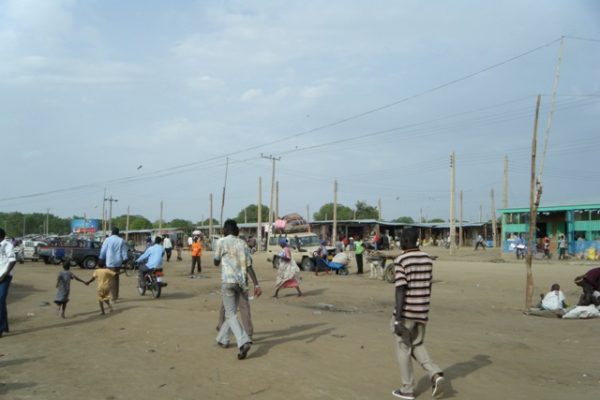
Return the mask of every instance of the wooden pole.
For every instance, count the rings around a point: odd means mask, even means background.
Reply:
[[[220,226],[222,229],[223,225],[223,217],[224,207],[225,201],[226,189],[228,174],[228,156],[226,159],[226,169],[225,173],[224,184],[222,192],[222,197],[220,215]]]
[[[509,189],[508,182],[508,170],[509,166],[508,161],[508,156],[504,156],[504,163],[503,184],[503,199],[502,206],[504,209],[508,208],[508,187]]]
[[[338,185],[337,180],[334,180],[334,187],[333,208],[333,224],[332,241],[331,245],[335,245],[337,238],[337,197]]]
[[[459,193],[459,248],[463,247],[464,243],[463,242],[463,192],[462,189]]]
[[[279,208],[279,182],[277,179],[276,183],[275,202],[275,218],[279,218],[280,217]]]
[[[126,222],[126,226],[125,241],[127,242],[129,237],[129,233],[130,217],[130,207],[128,204],[127,211]]]
[[[495,249],[498,246],[497,233],[497,223],[496,218],[495,201],[495,197],[494,190],[492,187],[491,192],[491,207],[492,221],[492,225],[493,233],[492,231],[493,245]]]
[[[451,155],[450,162],[451,173],[450,174],[450,236],[450,242],[449,251],[451,255],[455,254],[456,247],[455,238],[456,233],[455,230],[455,154],[454,151]]]
[[[160,216],[158,219],[158,233],[160,234],[161,229],[162,231],[162,227],[163,209],[163,202],[161,199],[160,204]]]
[[[209,195],[209,235],[208,242],[212,250],[212,246],[213,226],[213,195],[211,192]]]
[[[526,284],[525,307],[528,308],[532,307],[533,303],[533,292],[534,286],[532,270],[533,250],[533,246],[536,246],[536,225],[537,207],[539,203],[540,191],[536,196],[536,162],[537,140],[537,133],[541,96],[537,95],[533,132],[531,155],[530,195],[530,222],[529,227],[528,250],[526,260]]]
[[[257,217],[257,238],[258,248],[262,250],[262,231],[261,227],[262,223],[262,177],[259,177],[258,186],[258,194]]]
[[[272,228],[273,220],[274,204],[275,182],[275,165],[276,161],[280,160],[280,157],[275,157],[271,155],[265,157],[262,153],[260,157],[269,159],[272,161],[272,165],[271,188],[270,199],[269,210],[268,227],[269,233]]]
[[[307,217],[306,221],[308,226],[308,231],[311,232],[310,219],[310,207],[308,203],[306,206],[306,213]]]
[[[106,188],[104,188],[103,200],[102,211],[102,236],[104,237],[106,234],[106,222],[105,213],[106,195]]]

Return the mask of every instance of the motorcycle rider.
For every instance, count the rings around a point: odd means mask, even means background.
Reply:
[[[163,255],[165,251],[164,247],[162,245],[162,238],[158,234],[155,238],[154,245],[147,248],[143,254],[139,256],[135,262],[138,263],[145,261],[147,262],[144,264],[140,264],[138,270],[139,282],[141,288],[144,283],[144,273],[149,271],[156,270],[162,270]]]

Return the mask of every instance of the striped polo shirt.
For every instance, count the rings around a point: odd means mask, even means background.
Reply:
[[[428,316],[431,292],[432,271],[433,267],[431,256],[417,248],[407,250],[394,260],[395,270],[395,287],[406,286],[406,291],[405,300],[402,314],[402,318],[420,322],[425,324],[428,320]]]

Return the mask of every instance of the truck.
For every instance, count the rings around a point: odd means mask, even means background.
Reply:
[[[304,271],[310,271],[314,269],[315,265],[313,259],[313,253],[317,251],[320,246],[320,239],[315,233],[309,232],[300,232],[296,233],[275,233],[269,236],[267,247],[267,261],[272,262],[274,268],[276,268],[278,255],[281,251],[279,243],[280,239],[286,238],[292,250],[292,255],[297,265]],[[334,247],[327,247],[328,252],[332,255],[335,251]]]
[[[72,263],[86,269],[94,269],[98,264],[101,246],[100,242],[88,240],[70,240],[63,243],[38,247],[38,256],[47,264],[60,264],[67,256]]]

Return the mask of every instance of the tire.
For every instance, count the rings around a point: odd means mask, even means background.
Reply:
[[[386,268],[384,271],[384,279],[389,283],[394,283],[395,279],[393,264],[389,265],[391,266],[386,267]]]
[[[98,259],[92,256],[87,256],[82,262],[82,267],[85,269],[95,269],[98,264]]]
[[[313,262],[312,261],[309,257],[306,257],[302,259],[301,265],[301,269],[304,271],[309,271],[313,270],[314,266]]]
[[[152,291],[153,292],[153,296],[154,298],[158,298],[161,296],[161,292],[162,286],[159,284],[157,283],[156,282]]]
[[[138,293],[140,296],[144,296],[146,291],[146,287],[145,283],[139,281],[139,277],[137,287]]]

